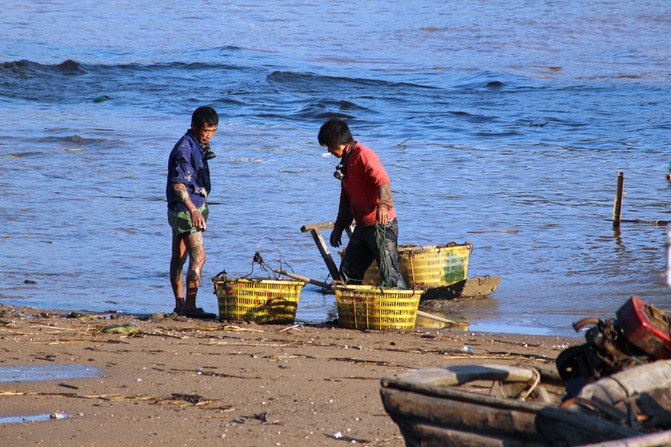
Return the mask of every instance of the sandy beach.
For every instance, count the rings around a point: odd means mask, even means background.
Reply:
[[[110,314],[88,315],[0,305],[0,402],[0,440],[2,445],[97,446],[161,445],[178,446],[236,445],[241,446],[336,446],[350,444],[373,446],[404,446],[404,441],[396,425],[385,412],[379,394],[381,378],[421,368],[459,364],[501,363],[553,369],[556,356],[568,346],[582,343],[584,339],[423,329],[400,333],[351,330],[336,327],[296,325],[263,325],[241,322],[203,321],[165,314],[142,316]],[[58,372],[59,365],[84,365],[93,377],[64,378],[57,375],[48,380],[32,380],[43,368]],[[32,367],[20,380],[8,373],[16,366]],[[21,423],[22,417],[39,419]]]

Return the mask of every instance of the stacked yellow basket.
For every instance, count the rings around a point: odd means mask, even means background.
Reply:
[[[404,279],[409,287],[421,286],[426,289],[448,286],[466,279],[469,257],[473,246],[468,242],[461,244],[451,242],[447,244],[426,246],[410,245],[399,245],[398,250],[398,256],[399,268]],[[377,264],[374,260],[373,263],[366,272],[364,278],[364,284],[379,285],[382,281]],[[344,256],[344,250],[339,253]]]
[[[404,246],[399,248],[399,267],[404,278],[410,287],[421,284],[427,289],[451,285],[466,279],[469,256],[473,246],[468,242],[464,244],[449,243],[444,245],[422,246]]]

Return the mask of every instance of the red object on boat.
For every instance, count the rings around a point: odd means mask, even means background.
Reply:
[[[618,322],[626,339],[631,343],[650,355],[658,359],[666,359],[671,357],[671,341],[670,324],[668,319],[664,313],[655,307],[648,304],[636,296],[632,296],[616,313]]]

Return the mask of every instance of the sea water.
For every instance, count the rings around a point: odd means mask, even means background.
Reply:
[[[419,0],[414,2],[334,1],[157,2],[36,0],[17,2],[0,16],[0,244],[0,303],[93,311],[170,312],[174,305],[168,274],[170,239],[164,194],[168,153],[189,126],[191,112],[200,105],[212,105],[220,115],[219,130],[213,140],[211,215],[205,235],[206,259],[198,303],[208,311],[218,311],[211,278],[223,270],[230,276],[268,276],[252,259],[258,250],[267,265],[325,281],[329,273],[311,237],[300,226],[336,219],[340,184],[332,175],[336,161],[315,141],[320,125],[331,116],[347,119],[355,138],[376,151],[390,175],[400,229],[399,244],[473,243],[467,276],[503,275],[498,290],[487,299],[458,301],[451,307],[455,317],[469,319],[473,330],[569,335],[571,322],[589,315],[610,319],[632,293],[664,310],[671,310],[671,300],[665,277],[665,227],[627,222],[613,230],[612,215],[618,172],[624,172],[623,220],[669,220],[670,187],[665,178],[669,168],[671,59],[667,37],[671,31],[671,4],[665,0],[631,1]],[[308,284],[302,291],[297,320],[318,323],[337,317],[334,296]]]

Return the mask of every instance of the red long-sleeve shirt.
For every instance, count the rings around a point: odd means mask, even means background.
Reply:
[[[376,153],[369,148],[355,141],[355,145],[348,157],[345,170],[345,176],[342,181],[341,198],[341,206],[348,205],[357,225],[370,226],[376,224],[376,213],[379,200],[379,187],[390,182],[389,178]],[[389,218],[392,219],[396,217],[395,209],[391,208],[388,212]]]

